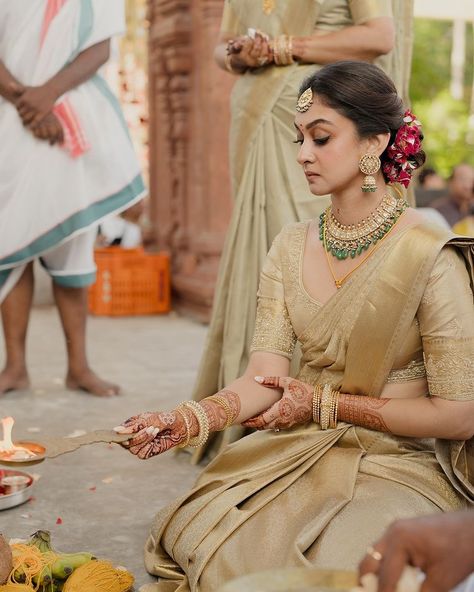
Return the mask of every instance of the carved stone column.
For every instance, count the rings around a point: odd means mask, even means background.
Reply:
[[[233,79],[214,64],[213,53],[219,29],[223,0],[150,0],[149,12],[150,22],[149,55],[150,75],[150,168],[151,216],[158,248],[168,249],[172,253],[174,304],[182,311],[203,320],[208,320],[212,303],[219,260],[231,209],[228,160],[229,96]]]

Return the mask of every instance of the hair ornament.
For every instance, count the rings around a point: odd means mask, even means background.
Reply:
[[[421,131],[421,124],[416,117],[411,111],[407,110],[404,114],[402,126],[398,130],[394,142],[387,149],[387,154],[388,160],[383,163],[383,171],[387,177],[390,183],[399,183],[406,187],[409,185],[413,172],[419,165],[416,159],[416,155],[420,152],[423,135]]]
[[[297,102],[296,110],[301,113],[306,112],[310,108],[313,103],[313,92],[310,86],[301,94]]]

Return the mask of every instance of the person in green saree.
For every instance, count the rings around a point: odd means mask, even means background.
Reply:
[[[131,434],[126,447],[143,460],[177,446],[202,445],[211,433],[239,423],[258,430],[225,448],[205,469],[192,490],[158,513],[145,549],[146,568],[162,579],[152,590],[184,592],[213,591],[236,576],[278,567],[311,566],[329,569],[355,569],[365,550],[394,519],[464,508],[474,502],[474,303],[473,299],[474,241],[428,224],[393,191],[395,181],[408,185],[412,172],[424,161],[420,123],[404,107],[391,80],[377,66],[344,60],[324,67],[302,84],[294,124],[294,137],[300,145],[298,156],[313,196],[331,194],[331,204],[318,220],[287,225],[275,239],[261,273],[256,324],[249,364],[242,376],[214,395],[199,402],[187,401],[170,412],[144,412],[125,421],[116,431]],[[301,344],[302,356],[297,378],[287,377],[296,341]]]
[[[225,0],[221,32],[215,54],[218,65],[236,75],[231,101],[230,159],[231,184],[234,204],[221,261],[208,337],[192,397],[198,401],[224,387],[243,373],[248,362],[256,312],[255,296],[263,263],[273,240],[285,224],[317,217],[328,203],[328,198],[315,201],[312,197],[302,170],[294,161],[293,112],[300,83],[317,67],[342,59],[376,61],[392,78],[403,97],[407,95],[411,56],[412,0],[297,0]],[[212,450],[219,449],[221,437],[224,444],[238,438],[243,431],[237,426],[213,438]],[[196,462],[205,450],[199,449],[193,457]],[[211,448],[205,451],[212,456]]]

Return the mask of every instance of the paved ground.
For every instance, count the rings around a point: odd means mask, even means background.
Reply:
[[[90,356],[94,366],[103,376],[118,381],[123,387],[124,395],[111,399],[99,399],[83,393],[66,391],[63,385],[65,358],[61,331],[55,309],[51,307],[34,308],[29,337],[29,361],[32,383],[31,391],[8,394],[0,399],[0,416],[11,415],[16,419],[15,438],[68,435],[79,429],[87,431],[113,427],[129,416],[140,411],[170,408],[178,401],[189,398],[206,331],[206,327],[176,316],[114,319],[91,317],[89,327]],[[28,468],[28,472],[40,475],[34,493],[34,500],[19,507],[0,512],[0,528],[8,537],[23,538],[40,528],[52,531],[54,544],[62,551],[88,550],[97,556],[109,558],[134,572],[138,586],[151,580],[143,568],[142,551],[150,523],[156,511],[190,487],[199,470],[189,464],[187,456],[168,454],[145,461],[139,461],[117,445],[96,444]],[[0,350],[0,362],[4,363],[3,344]]]

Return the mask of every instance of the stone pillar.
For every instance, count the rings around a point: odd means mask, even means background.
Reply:
[[[150,99],[150,206],[157,247],[171,251],[173,266],[172,278],[175,308],[202,320],[208,320],[211,309],[219,260],[231,209],[228,163],[229,104],[232,77],[219,69],[213,61],[213,52],[219,29],[223,0],[149,0],[150,35],[149,39]]]

